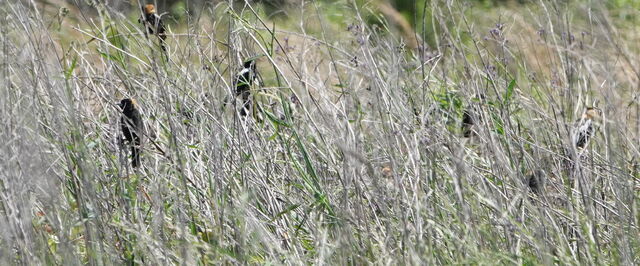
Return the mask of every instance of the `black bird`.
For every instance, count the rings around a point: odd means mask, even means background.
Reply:
[[[135,100],[126,98],[120,101],[119,107],[122,111],[123,115],[121,118],[121,129],[125,139],[131,147],[131,163],[133,167],[138,167],[140,163],[141,143],[142,145],[141,139],[143,135],[143,127],[144,129],[142,118],[136,104]]]
[[[154,4],[146,4],[142,9],[144,14],[142,18],[138,19],[139,23],[143,23],[145,26],[145,35],[148,33],[157,35],[160,40],[160,45],[162,50],[166,52],[165,41],[167,37],[166,34],[166,30],[160,16],[156,12]]]
[[[538,169],[532,172],[527,175],[527,184],[533,193],[540,195],[539,194],[544,190],[545,182],[546,184],[546,179],[543,171]]]
[[[480,106],[478,106],[471,104],[463,111],[461,130],[464,138],[468,138],[473,137],[471,136],[476,135],[476,131],[474,129],[474,125],[478,124],[480,117],[479,118],[480,112]],[[480,94],[478,95],[474,95],[473,101],[478,101],[480,105],[484,102],[481,101],[485,99],[485,94]]]
[[[237,74],[234,84],[236,88],[236,97],[241,96],[242,102],[242,108],[239,115],[246,116],[250,109],[252,105],[250,97],[250,90],[257,76],[256,63],[254,59],[250,59],[245,61],[243,65],[243,69]]]
[[[576,122],[576,128],[573,135],[573,142],[578,149],[584,149],[589,141],[595,134],[595,128],[600,119],[601,114],[601,110],[597,108],[593,107],[587,107],[581,118]]]
[[[467,138],[471,137],[473,132],[472,128],[474,124],[474,120],[468,110],[463,111],[462,127],[461,125],[462,132],[464,137]]]

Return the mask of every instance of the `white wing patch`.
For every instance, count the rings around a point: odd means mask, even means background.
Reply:
[[[241,76],[250,71],[251,70],[247,68],[243,68],[237,75],[237,76]]]

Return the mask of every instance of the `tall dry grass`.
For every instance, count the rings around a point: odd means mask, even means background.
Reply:
[[[258,4],[229,3],[203,4],[199,13],[170,24],[168,61],[160,52],[155,37],[145,38],[134,11],[125,14],[96,3],[94,12],[80,13],[71,5],[54,12],[33,1],[6,1],[1,4],[1,94],[0,257],[2,264],[357,264],[637,264],[640,245],[638,225],[638,144],[639,132],[637,32],[627,26],[638,21],[612,16],[602,2],[535,2],[512,8],[485,9],[461,1],[434,1],[424,6],[415,26],[422,49],[406,48],[393,26],[376,13],[371,4],[304,2],[287,10],[288,18],[268,17]],[[137,99],[147,127],[142,168],[131,169],[126,148],[119,143],[119,111],[115,104],[124,96]],[[243,59],[258,55],[262,83],[252,93],[261,110],[247,120],[238,115],[232,101],[233,79]],[[597,134],[584,151],[571,146],[571,133],[584,108],[595,104],[605,113]],[[475,136],[463,139],[460,127],[465,110],[476,118]],[[526,179],[538,171],[546,181],[541,194],[531,193]]]

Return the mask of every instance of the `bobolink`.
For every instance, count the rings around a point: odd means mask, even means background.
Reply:
[[[464,137],[467,138],[471,137],[473,132],[472,128],[474,124],[474,120],[468,110],[465,110],[463,113],[462,124],[461,128]]]
[[[544,171],[538,169],[533,171],[528,174],[527,175],[527,179],[526,181],[528,186],[532,192],[539,195],[543,190],[546,182],[546,178],[544,172]]]
[[[576,121],[576,127],[572,137],[572,141],[578,149],[584,149],[588,143],[590,139],[594,136],[597,124],[600,119],[602,111],[600,109],[593,107],[587,107],[585,111],[580,119]]]
[[[154,4],[146,4],[142,9],[144,14],[143,17],[139,19],[139,23],[143,23],[145,26],[145,35],[148,33],[157,35],[160,40],[160,45],[163,51],[166,51],[165,42],[166,38],[167,38],[166,34],[166,30],[164,26],[160,16],[156,12]]]
[[[476,94],[471,101],[478,102],[478,104],[471,103],[463,112],[461,130],[464,138],[469,138],[473,136],[477,133],[474,127],[480,120],[481,106],[485,98],[485,94]]]
[[[236,97],[241,96],[242,102],[242,108],[239,115],[246,116],[250,109],[252,105],[250,97],[250,90],[257,76],[256,63],[254,59],[250,59],[245,61],[243,65],[243,69],[237,74],[234,84],[236,88]]]
[[[121,118],[121,129],[125,139],[131,147],[131,163],[133,167],[138,167],[140,164],[140,157],[143,132],[144,125],[135,100],[126,98],[120,101],[119,106],[122,111],[123,115]]]

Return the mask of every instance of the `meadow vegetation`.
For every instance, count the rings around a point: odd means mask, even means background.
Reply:
[[[140,3],[109,5],[101,1],[11,0],[0,3],[0,139],[0,264],[108,264],[295,264],[361,265],[366,264],[579,264],[632,265],[640,263],[640,162],[640,38],[638,1],[453,1],[449,0],[403,1],[281,1],[277,6],[251,1],[197,1],[158,5],[168,28],[167,55],[162,52],[154,35],[146,37],[138,21]],[[131,168],[128,150],[121,144],[119,100],[135,98],[147,127],[141,168]],[[233,81],[244,59],[256,57],[262,83],[251,88],[255,106],[252,116],[239,116]],[[596,134],[584,150],[571,145],[574,123],[590,105],[601,108],[603,115]],[[471,138],[463,137],[461,126],[464,112],[472,112],[476,120]],[[537,173],[545,183],[539,193],[532,192],[527,179]]]

